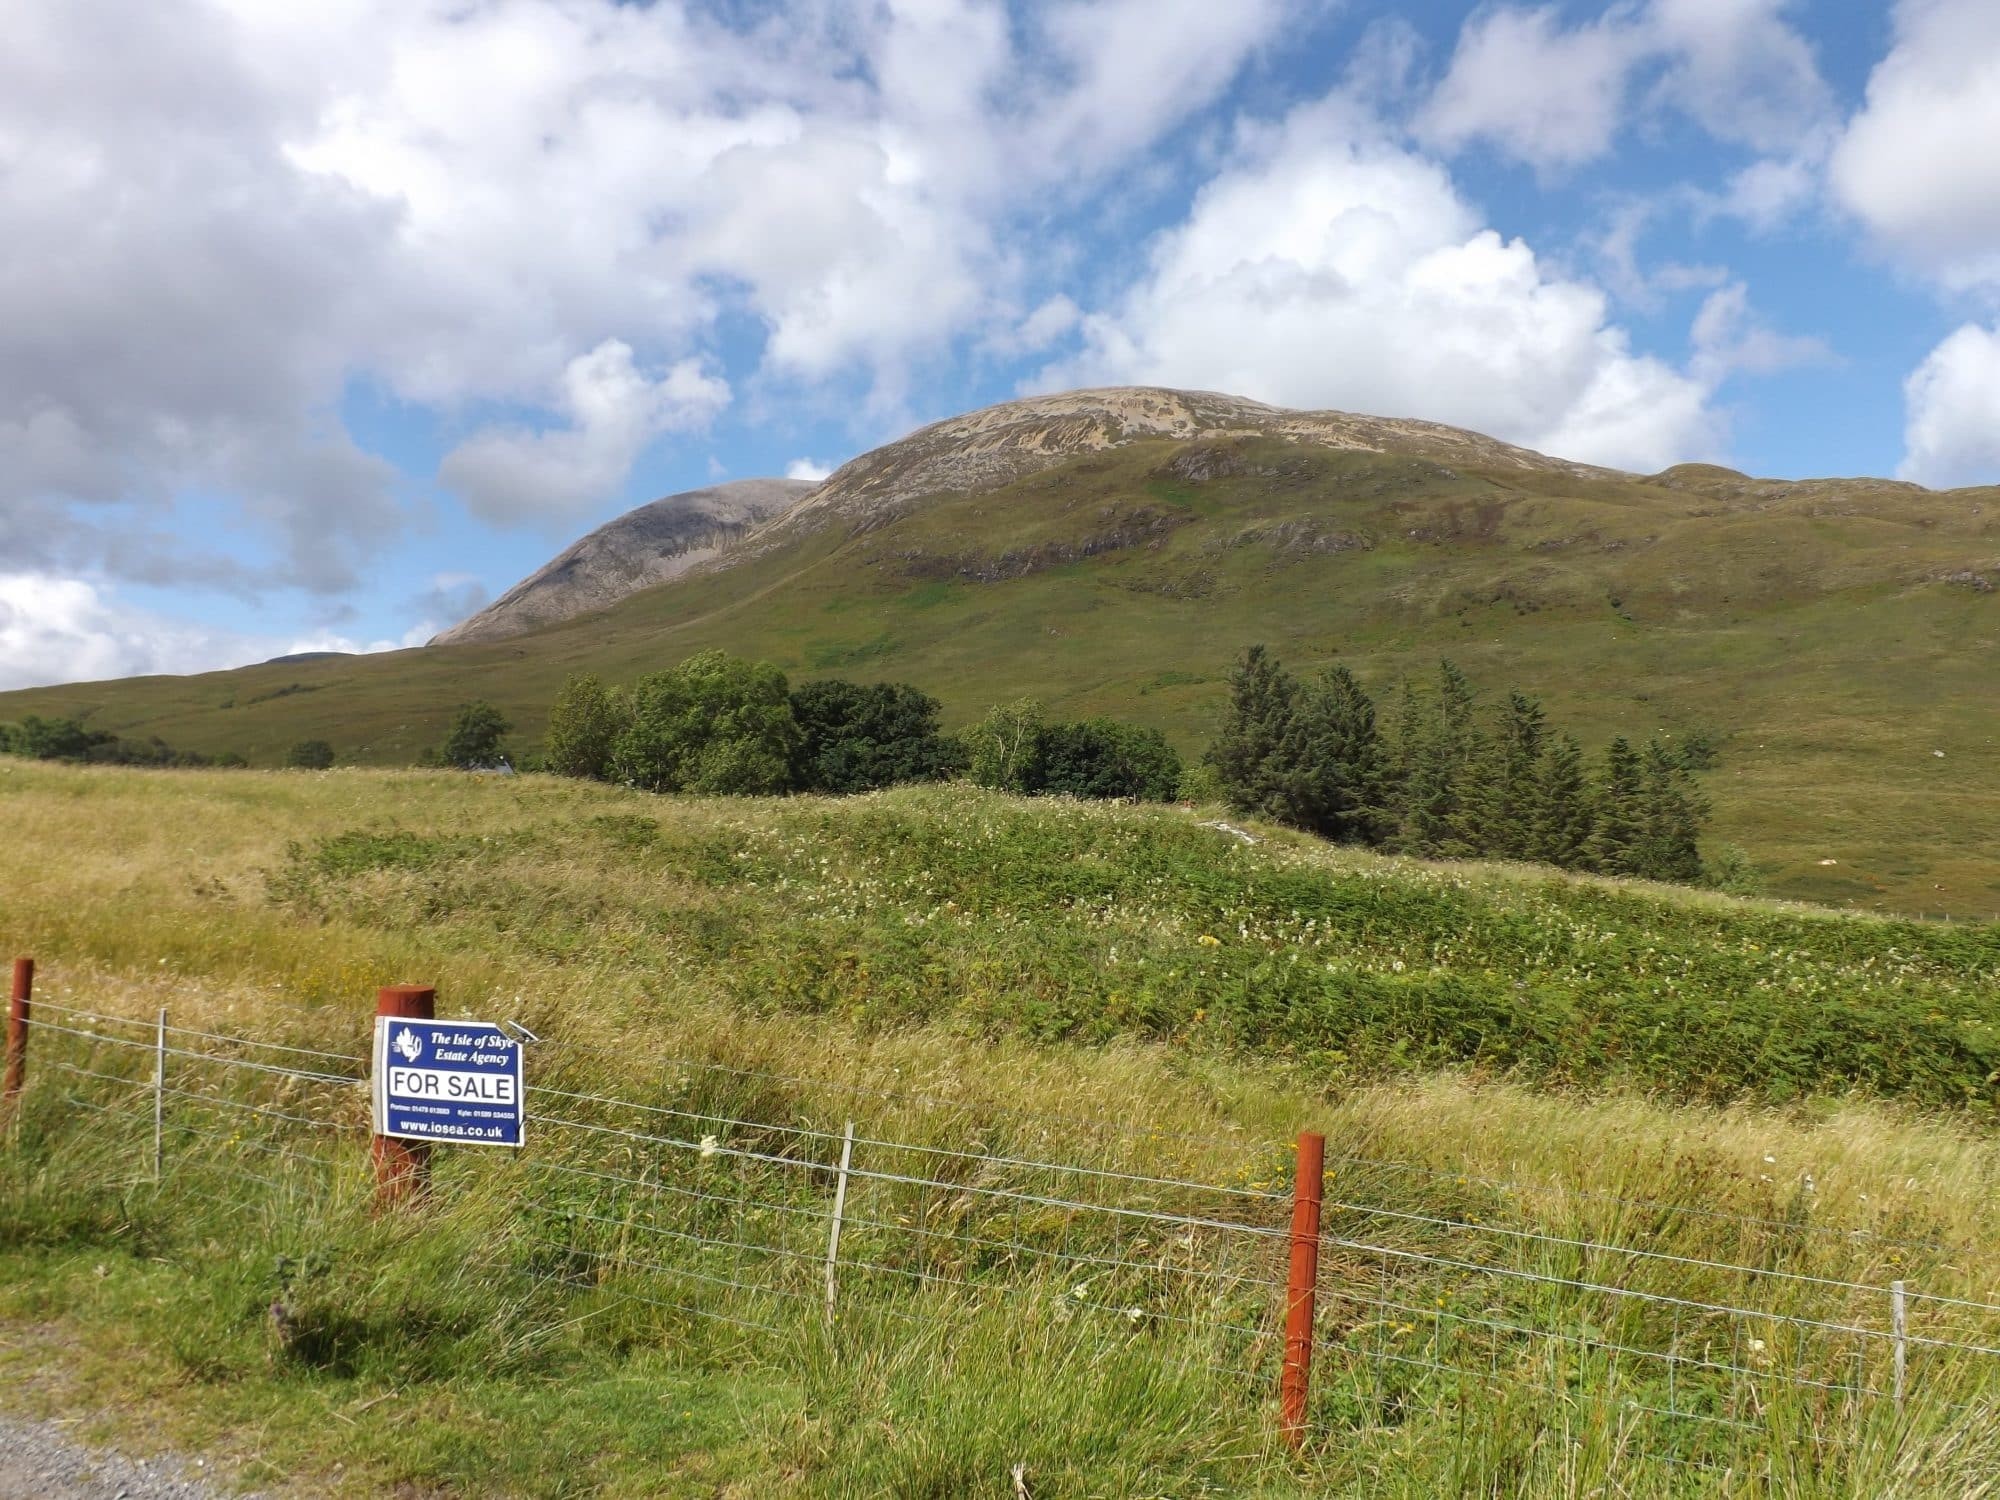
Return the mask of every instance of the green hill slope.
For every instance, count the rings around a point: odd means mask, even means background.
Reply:
[[[1990,667],[2000,630],[2000,490],[1935,493],[1884,481],[1765,482],[1695,466],[1644,479],[1542,460],[1475,439],[1459,454],[1435,437],[1384,427],[1374,452],[1265,431],[1105,438],[969,481],[971,489],[868,499],[905,444],[871,455],[852,504],[809,504],[738,547],[732,564],[632,596],[607,611],[502,643],[0,695],[0,715],[83,714],[95,726],[273,763],[294,740],[322,736],[360,763],[402,764],[438,739],[454,705],[481,696],[501,704],[531,741],[563,676],[584,667],[622,681],[710,646],[776,661],[794,674],[902,678],[939,696],[960,723],[997,701],[1032,693],[1063,713],[1109,712],[1162,727],[1187,751],[1207,742],[1230,659],[1258,640],[1295,668],[1340,658],[1376,689],[1449,654],[1485,689],[1525,688],[1585,737],[1704,730],[1722,741],[1713,838],[1746,848],[1774,892],[1837,904],[1983,917],[2000,911],[2000,799]]]

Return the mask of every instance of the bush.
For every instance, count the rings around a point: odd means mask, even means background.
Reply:
[[[1009,704],[993,706],[977,724],[969,727],[962,736],[968,773],[977,784],[999,790],[1027,793],[1040,789],[1039,749],[1045,725],[1045,712],[1037,699],[1021,699]]]
[[[629,718],[625,704],[593,674],[580,674],[567,679],[552,708],[547,738],[546,768],[556,774],[602,779],[609,764],[613,742]]]
[[[608,767],[611,777],[648,790],[721,794],[774,794],[789,790],[800,739],[784,674],[773,665],[746,661],[717,650],[698,654],[673,669],[644,678],[629,693],[630,714],[613,741]]]
[[[513,727],[495,706],[483,700],[462,706],[439,752],[444,765],[464,769],[474,769],[492,766],[504,758],[503,736]]]
[[[801,791],[841,794],[860,792],[898,784],[942,779],[962,767],[965,753],[958,743],[939,734],[940,703],[907,684],[878,683],[866,686],[838,679],[807,683],[790,694],[792,710],[801,735],[794,784]]]
[[[323,739],[309,739],[295,743],[287,753],[286,766],[299,769],[322,770],[330,768],[335,764],[335,753],[331,744]]]
[[[1037,753],[1040,785],[1032,789],[1047,794],[1103,799],[1120,798],[1151,801],[1170,801],[1177,792],[1182,772],[1181,759],[1158,730],[1124,724],[1107,717],[1053,725],[1043,729]]]

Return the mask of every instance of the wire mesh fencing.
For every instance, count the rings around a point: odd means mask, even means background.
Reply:
[[[1292,1156],[1286,1144],[1024,1116],[912,1091],[862,1089],[698,1059],[598,1053],[557,1039],[529,1043],[528,1144],[519,1152],[444,1151],[433,1197],[442,1212],[463,1182],[505,1211],[493,1262],[524,1294],[604,1298],[672,1323],[695,1319],[749,1337],[784,1340],[995,1314],[1271,1392],[1274,1404],[1290,1303]],[[1919,1405],[1940,1422],[1990,1410],[2000,1368],[2000,1310],[1954,1273],[1953,1246],[1821,1223],[1804,1197],[1783,1214],[1735,1214],[1708,1202],[1668,1202],[1511,1182],[1338,1151],[1329,1158],[1316,1237],[1308,1435],[1393,1430],[1445,1419],[1498,1392],[1544,1420],[1613,1422],[1633,1449],[1673,1463],[1729,1471],[1770,1460],[1781,1433],[1807,1431],[1830,1449],[1876,1441]],[[38,1000],[22,1117],[55,1136],[97,1133],[121,1146],[127,1181],[198,1189],[257,1220],[307,1201],[363,1215],[371,1211],[369,1059],[324,1012],[271,1013],[265,1034]]]

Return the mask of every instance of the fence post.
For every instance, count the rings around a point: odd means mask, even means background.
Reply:
[[[1298,1138],[1286,1311],[1284,1359],[1280,1388],[1280,1424],[1282,1436],[1295,1449],[1302,1445],[1305,1432],[1317,1289],[1325,1140],[1322,1134],[1304,1131]]]
[[[1895,1403],[1900,1412],[1904,1402],[1906,1385],[1907,1351],[1906,1303],[1905,1282],[1898,1280],[1891,1285],[1891,1304],[1893,1347],[1893,1394]]]
[[[25,956],[14,959],[11,997],[5,1048],[4,1083],[0,1083],[0,1113],[9,1113],[24,1087],[34,968],[34,959]]]
[[[161,1182],[163,1173],[163,1128],[164,1090],[167,1050],[167,1008],[161,1007],[158,1012],[156,1035],[154,1091],[153,1179],[156,1185]]]
[[[831,1219],[825,1276],[825,1319],[830,1326],[834,1321],[838,1256],[850,1170],[855,1128],[850,1119],[845,1126]]]
[[[406,1140],[377,1134],[372,1137],[371,1150],[376,1182],[376,1208],[378,1212],[411,1198],[420,1201],[428,1192],[431,1148],[428,1142]],[[435,1014],[435,987],[403,985],[379,988],[376,1016],[431,1020]]]

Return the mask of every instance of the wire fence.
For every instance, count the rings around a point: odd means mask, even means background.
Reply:
[[[1293,1195],[1290,1149],[1280,1142],[1099,1129],[1096,1151],[1030,1154],[1019,1142],[1049,1138],[1047,1120],[1011,1120],[942,1096],[866,1089],[696,1059],[608,1054],[540,1039],[528,1044],[530,1144],[517,1153],[453,1153],[502,1184],[511,1229],[506,1268],[531,1290],[583,1292],[776,1340],[834,1322],[928,1322],[995,1309],[1057,1323],[1072,1336],[1143,1345],[1159,1358],[1275,1389],[1284,1349]],[[1534,1213],[1551,1189],[1339,1152],[1329,1157],[1317,1236],[1311,1433],[1392,1428],[1455,1411],[1479,1391],[1534,1395],[1566,1410],[1613,1412],[1631,1446],[1673,1463],[1732,1470],[1764,1453],[1777,1411],[1807,1409],[1818,1443],[1857,1443],[1918,1403],[1949,1420],[2000,1391],[2000,1305],[1965,1285],[1946,1244],[1818,1223],[1804,1205],[1787,1217],[1565,1190],[1573,1212],[1550,1223]],[[25,1109],[50,1131],[116,1128],[132,1141],[135,1178],[209,1178],[247,1211],[277,1195],[367,1194],[360,1141],[371,1133],[368,1057],[296,1028],[281,1040],[37,1000]],[[589,1087],[615,1063],[631,1087]]]

